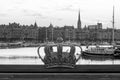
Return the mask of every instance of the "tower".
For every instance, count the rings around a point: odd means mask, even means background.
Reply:
[[[77,28],[80,29],[81,29],[81,25],[80,14],[80,9],[79,11],[78,17]]]
[[[34,26],[35,28],[38,27],[36,22],[35,20]]]

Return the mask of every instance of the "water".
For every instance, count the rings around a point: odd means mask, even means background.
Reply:
[[[30,47],[26,48],[21,48],[7,49],[0,49],[0,64],[8,64],[23,65],[25,64],[30,65],[28,64],[32,65],[30,64],[36,65],[40,65],[42,64],[43,66],[43,62],[38,58],[37,49],[37,47]],[[85,64],[90,65],[95,65],[93,64],[102,65],[100,64],[105,65],[109,65],[107,64],[112,65],[116,65],[120,64],[120,59],[116,59],[108,58],[109,59],[103,58],[96,58],[98,59],[90,58],[85,58],[81,57],[79,61],[76,63],[79,65],[87,65]],[[82,49],[84,50],[87,48],[84,46],[82,46]],[[41,50],[42,56],[44,56],[44,52],[43,54],[42,47]],[[76,53],[80,52],[80,48],[79,50],[78,47]],[[63,50],[67,51],[67,48],[66,48]],[[68,51],[69,53],[69,50]]]
[[[40,65],[38,64],[43,64],[43,63],[38,57],[37,52],[37,47],[31,47],[27,48],[21,48],[7,49],[0,49],[0,64],[19,64],[17,65],[24,64],[29,64],[27,65],[31,64]],[[36,56],[37,58],[35,58]]]

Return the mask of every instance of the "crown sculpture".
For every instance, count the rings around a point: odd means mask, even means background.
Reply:
[[[80,59],[80,55],[79,54],[78,58],[76,58],[75,53],[76,48],[74,47],[76,46],[80,47],[80,48],[82,52],[82,49],[79,45],[71,44],[73,43],[65,44],[67,43],[62,43],[60,39],[62,38],[59,38],[58,43],[54,43],[50,44],[51,43],[44,44],[40,46],[39,45],[38,52],[39,57],[44,63],[46,68],[61,67],[74,68],[76,64],[76,62]],[[42,58],[39,50],[41,47],[45,47],[44,48],[45,55],[44,58]],[[63,52],[63,46],[67,46],[70,47],[70,52]],[[55,52],[53,52],[53,47],[57,47],[57,51]]]

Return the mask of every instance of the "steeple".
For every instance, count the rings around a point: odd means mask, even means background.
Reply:
[[[81,29],[81,24],[80,13],[80,9],[79,11],[78,17],[77,28],[80,29]]]
[[[38,27],[36,22],[35,20],[34,27]]]

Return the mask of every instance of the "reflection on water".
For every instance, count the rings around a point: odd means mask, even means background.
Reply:
[[[0,49],[0,64],[19,64],[17,65],[24,64],[28,64],[28,65],[30,64],[39,65],[44,63],[38,58],[37,51],[37,47],[30,47],[28,48],[23,48],[7,49]],[[91,65],[95,64],[100,65],[100,64],[104,65],[108,64],[113,65],[113,64],[115,65],[120,64],[120,59],[109,58],[105,58],[99,57],[100,58],[92,57],[83,57],[83,55],[77,63],[79,66],[79,64],[83,65],[88,64],[86,65]],[[77,49],[75,54],[76,54],[77,57],[77,54],[80,54],[80,48],[79,50],[76,46],[76,50]],[[87,48],[84,46],[81,48],[84,50]],[[44,53],[41,49],[41,53],[44,57]],[[68,51],[67,47],[66,49],[65,47],[65,51]]]
[[[42,62],[38,57],[37,52],[37,48],[30,47],[32,48],[28,47],[30,48],[22,48],[8,49],[0,49],[0,64],[44,64]]]

